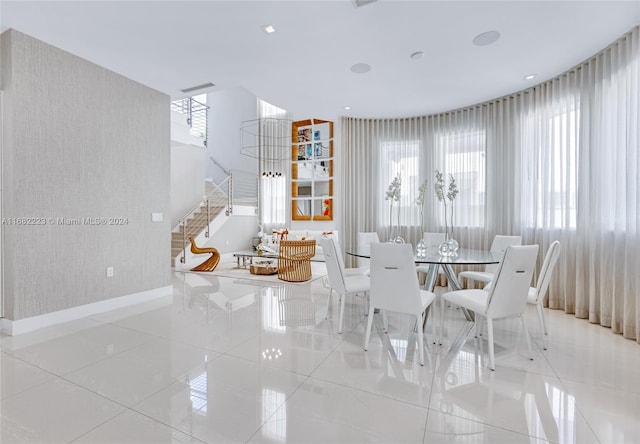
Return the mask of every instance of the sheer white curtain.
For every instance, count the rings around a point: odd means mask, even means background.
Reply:
[[[427,231],[443,231],[442,209],[433,195],[433,171],[437,168],[456,177],[460,191],[455,203],[454,237],[466,248],[488,248],[495,234],[521,234],[525,243],[540,244],[540,263],[549,245],[556,239],[562,243],[562,252],[549,293],[549,306],[609,327],[615,332],[640,341],[640,128],[640,30],[636,27],[608,48],[565,74],[525,91],[469,108],[439,115],[405,119],[343,119],[343,181],[345,193],[342,211],[345,217],[343,230],[348,246],[357,231],[377,231],[384,236],[388,222],[384,192],[399,165],[389,156],[417,159],[418,177],[406,187],[417,187],[426,177],[430,183],[425,218]],[[416,219],[403,214],[405,234],[413,244],[417,241]]]
[[[260,188],[259,193],[260,222],[263,232],[270,233],[273,228],[281,228],[285,226],[288,205],[287,186],[289,174],[291,141],[291,123],[288,112],[260,99],[258,105],[258,139],[259,177]]]

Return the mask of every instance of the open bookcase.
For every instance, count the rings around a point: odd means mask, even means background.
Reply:
[[[308,119],[294,122],[292,126],[292,155],[291,159],[292,201],[292,220],[333,220],[333,122],[319,119]]]

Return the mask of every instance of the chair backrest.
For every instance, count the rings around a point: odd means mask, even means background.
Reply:
[[[371,280],[370,291],[370,303],[377,308],[398,312],[415,314],[422,308],[419,284],[416,272],[413,250],[410,244],[377,243],[371,245],[371,263],[370,276]]]
[[[425,243],[427,247],[437,247],[445,241],[445,233],[438,233],[424,232],[423,235],[423,240]]]
[[[541,267],[536,288],[536,302],[541,300],[547,292],[554,269],[560,254],[560,242],[556,240],[552,243],[548,249]]]
[[[493,282],[490,288],[487,306],[485,314],[489,317],[496,318],[504,317],[518,314],[524,312],[527,302],[527,298],[539,249],[539,245],[527,245],[523,246],[508,246],[495,274]]]
[[[370,246],[373,243],[381,243],[377,232],[358,232],[357,239],[357,246],[358,248]],[[357,260],[357,266],[362,267],[368,267],[370,263],[369,259],[358,257]]]
[[[332,289],[342,294],[346,293],[346,286],[344,278],[344,266],[342,257],[339,248],[332,237],[324,236],[319,240],[322,247],[330,285]]]
[[[496,235],[493,240],[491,246],[490,251],[494,253],[504,253],[508,246],[522,245],[522,240],[521,236],[514,236]],[[499,264],[489,264],[485,266],[485,272],[495,273],[498,268]]]
[[[358,247],[364,246],[368,246],[373,243],[381,243],[377,232],[358,232],[357,239],[357,243]]]

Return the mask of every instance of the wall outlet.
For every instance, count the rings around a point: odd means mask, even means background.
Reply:
[[[163,220],[163,213],[152,213],[151,216],[152,222],[162,222]]]
[[[111,267],[107,267],[106,272],[106,276],[109,277],[113,277],[114,275],[114,268],[110,266]]]

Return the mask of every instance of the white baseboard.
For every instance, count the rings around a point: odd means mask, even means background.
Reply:
[[[14,321],[2,318],[1,329],[3,334],[14,336],[90,316],[120,308],[141,303],[172,294],[173,290],[173,286],[169,286],[163,287],[110,299],[41,315]]]

